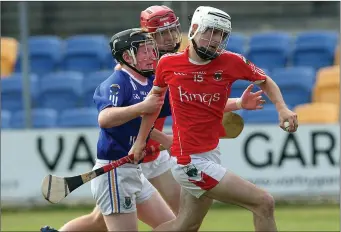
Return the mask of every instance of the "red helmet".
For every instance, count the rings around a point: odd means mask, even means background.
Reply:
[[[181,42],[182,37],[181,36],[179,18],[175,14],[173,10],[166,6],[160,6],[154,5],[156,6],[151,6],[141,12],[140,21],[141,28],[152,35],[156,41],[161,56],[166,53],[175,52],[179,49]]]

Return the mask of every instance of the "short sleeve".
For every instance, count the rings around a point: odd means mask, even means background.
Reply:
[[[238,54],[237,57],[238,55],[237,61],[239,65],[238,66],[239,68],[243,79],[253,82],[257,84],[261,83],[265,81],[267,76],[264,71],[260,68],[258,67],[250,61],[248,60],[243,56]]]
[[[124,81],[119,79],[115,80],[115,78],[113,81],[109,78],[96,88],[93,98],[96,105],[97,109],[99,112],[108,107],[118,107],[122,106],[126,99],[130,98],[131,95],[129,90],[126,86]]]
[[[161,88],[167,87],[167,84],[165,82],[164,67],[164,63],[166,59],[165,58],[161,58],[156,68],[155,78],[153,82],[153,85]]]

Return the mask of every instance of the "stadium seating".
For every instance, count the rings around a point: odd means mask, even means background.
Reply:
[[[333,103],[337,105],[338,106],[340,106],[340,66],[333,66],[329,67],[326,67],[319,70],[317,74],[317,79],[316,84],[313,90],[313,102],[318,102]]]
[[[93,101],[93,96],[95,91],[97,87],[113,73],[113,70],[103,70],[101,71],[93,72],[88,75],[84,78],[83,89],[84,93],[83,94],[83,106],[88,107],[95,107],[95,105]]]
[[[311,103],[309,104],[305,104],[297,106],[294,110],[297,114],[298,119],[300,124],[311,124],[330,123],[338,123],[339,117],[339,111],[338,107],[334,104],[330,103]]]
[[[285,101],[288,105],[294,106],[311,102],[312,97],[311,97],[314,84],[315,80],[315,69],[308,67],[290,67],[288,68],[283,68],[275,69],[272,73],[272,77],[281,90],[283,97]]]
[[[30,64],[30,71],[39,75],[43,75],[52,72],[57,71],[59,67],[63,55],[64,47],[64,42],[60,37],[56,36],[31,36],[28,41],[28,45]],[[20,72],[22,70],[21,63],[21,54],[16,65],[16,72]]]
[[[117,63],[115,59],[113,57],[111,53],[107,53],[105,60],[104,67],[102,68],[107,69],[111,69],[112,71],[115,67]]]
[[[9,77],[1,80],[1,108],[6,110],[13,111],[22,110],[24,106],[23,99],[23,90],[22,86],[23,78],[22,74],[16,73],[14,73]],[[36,103],[39,85],[37,75],[33,74],[32,73],[29,77],[30,81],[30,87],[31,101],[33,108]]]
[[[8,37],[1,37],[1,77],[6,77],[10,75],[14,70],[18,52],[18,42],[16,39]]]
[[[6,129],[11,128],[11,123],[10,125],[11,117],[11,112],[6,110],[1,110],[1,127],[2,129]]]
[[[266,105],[263,106],[265,107],[261,110],[242,110],[241,109],[240,114],[243,118],[245,123],[253,124],[257,123],[266,124],[268,123],[277,124],[279,123],[278,114],[274,105],[270,104]]]
[[[80,108],[76,109],[64,110],[61,114],[58,125],[61,127],[98,127],[98,112],[96,108]]]
[[[32,109],[31,116],[32,114],[31,120],[32,118],[32,127],[35,128],[51,128],[56,127],[57,123],[58,116],[56,111],[52,109]],[[25,111],[18,111],[13,114],[11,121],[11,127],[14,128],[24,128],[25,126]]]
[[[287,33],[281,32],[271,32],[267,33],[263,33],[255,34],[250,37],[249,48],[248,55],[247,53],[247,58],[259,67],[267,69],[270,71],[275,68],[285,67],[287,63],[289,57],[291,37]]]
[[[226,46],[226,50],[237,53],[244,55],[245,55],[245,47],[247,39],[246,38],[243,34],[237,33],[232,33],[230,37]]]
[[[108,44],[108,40],[105,36],[101,35],[79,35],[73,36],[65,40],[66,46],[65,55],[63,59],[62,64],[64,70],[73,71],[79,71],[84,73],[89,72],[97,71],[102,69],[107,61],[108,53],[110,53],[110,48]]]
[[[332,65],[334,62],[335,50],[337,45],[338,39],[338,32],[318,31],[311,31],[309,32],[304,32],[297,35],[294,47],[292,61],[294,66],[310,66],[316,69],[323,67]]]
[[[340,43],[335,50],[334,61],[334,65],[340,65]]]
[[[77,107],[80,105],[81,98],[83,93],[83,74],[78,72],[68,71],[61,71],[59,72],[51,73],[44,76],[40,81],[39,101],[38,106],[41,108],[51,108],[60,111],[66,109]]]

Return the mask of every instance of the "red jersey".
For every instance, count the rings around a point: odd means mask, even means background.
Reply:
[[[166,118],[166,117],[162,118],[159,118],[155,121],[154,126],[154,128],[159,130],[160,131],[164,130],[163,129]],[[146,155],[143,160],[143,163],[147,163],[153,161],[157,159],[160,153],[161,152],[157,152],[151,155]],[[161,144],[151,139],[149,139],[147,143],[146,147],[152,146],[152,145],[156,148]]]
[[[177,157],[179,163],[187,163],[191,161],[189,155],[206,152],[216,148],[223,131],[222,121],[224,110],[233,82],[239,79],[252,81],[253,82],[265,80],[266,76],[264,72],[242,56],[238,54],[226,51],[216,58],[204,64],[200,64],[190,60],[188,55],[189,47],[185,51],[177,53],[164,55],[159,62],[156,71],[156,76],[154,80],[154,85],[163,88],[168,86],[170,95],[169,97],[171,105],[173,122],[173,143],[171,149],[172,155]]]

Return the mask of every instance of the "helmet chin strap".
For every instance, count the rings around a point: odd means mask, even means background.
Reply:
[[[195,42],[194,38],[192,39],[193,47],[196,53],[201,59],[208,60],[212,60],[216,58],[217,56],[218,58],[218,54],[215,51],[214,53],[210,51],[203,47],[198,47],[196,42]]]

